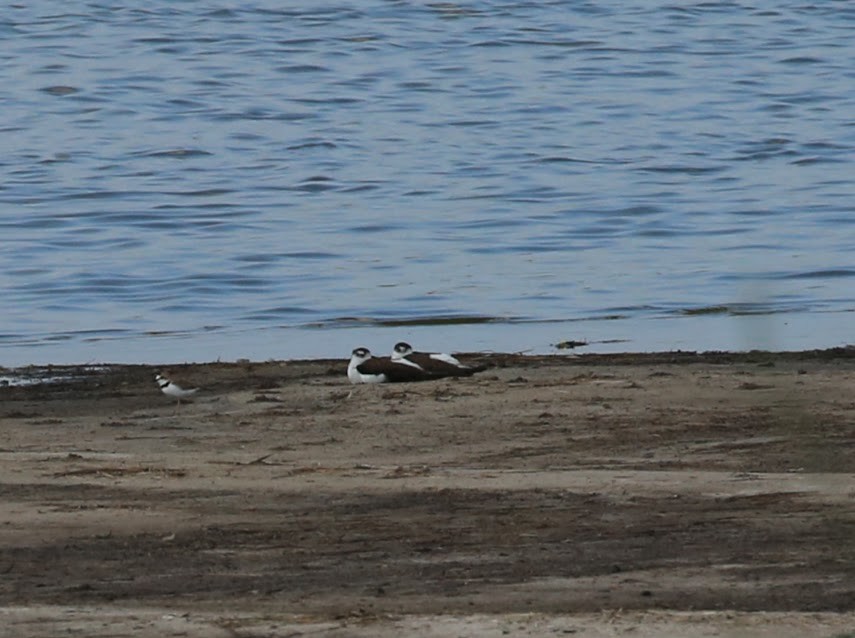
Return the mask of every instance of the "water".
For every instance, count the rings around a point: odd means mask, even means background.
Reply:
[[[359,344],[383,351],[402,338],[424,348],[549,352],[559,340],[589,340],[587,351],[828,347],[848,343],[855,300],[855,171],[855,8],[848,3],[761,2],[383,2],[287,3],[151,2],[142,10],[101,2],[35,2],[11,5],[0,11],[3,154],[0,158],[0,290],[4,302],[0,338],[0,363],[157,362],[343,356]]]

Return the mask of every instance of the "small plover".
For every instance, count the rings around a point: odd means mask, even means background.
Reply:
[[[198,388],[186,389],[174,383],[166,377],[157,372],[155,378],[157,383],[163,393],[168,396],[175,397],[177,400],[177,404],[180,405],[181,399],[192,395],[198,391]]]
[[[487,369],[486,365],[478,365],[472,366],[464,364],[450,354],[417,352],[407,342],[400,342],[395,345],[390,359],[397,362],[402,361],[409,362],[418,366],[436,378],[469,376]]]
[[[373,357],[367,348],[361,347],[352,351],[352,355],[348,367],[348,377],[352,384],[363,383],[386,383],[422,381],[435,378],[432,374],[428,373],[416,364],[408,361],[394,361],[387,357]]]

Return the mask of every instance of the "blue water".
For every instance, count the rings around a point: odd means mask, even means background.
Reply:
[[[422,348],[546,352],[563,339],[590,340],[587,351],[828,347],[850,342],[855,294],[855,6],[848,2],[386,2],[150,2],[138,9],[102,2],[27,2],[0,9],[0,127],[5,151],[0,157],[0,363],[157,362],[343,356],[360,344],[383,352],[403,338]]]

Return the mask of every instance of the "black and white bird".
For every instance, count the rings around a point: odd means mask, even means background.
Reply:
[[[157,372],[155,378],[157,383],[163,393],[168,396],[175,397],[177,400],[177,404],[180,405],[182,399],[190,396],[194,394],[198,391],[198,388],[185,389],[171,381],[171,380]]]
[[[394,347],[391,357],[392,361],[400,362],[404,361],[418,366],[436,378],[469,376],[487,369],[486,365],[478,365],[472,366],[464,364],[451,355],[443,353],[427,353],[414,351],[411,345],[405,342],[399,342]]]
[[[416,364],[408,361],[394,361],[388,357],[373,357],[367,348],[361,347],[353,350],[347,372],[350,382],[354,384],[365,383],[387,383],[425,381],[436,377],[426,371]]]

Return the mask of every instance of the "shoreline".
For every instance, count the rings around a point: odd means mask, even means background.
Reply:
[[[425,349],[462,352],[466,351],[528,353],[541,355],[562,354],[555,346],[566,341],[580,341],[588,343],[580,351],[597,353],[687,351],[717,351],[782,350],[784,345],[799,350],[845,347],[851,337],[847,313],[842,311],[747,315],[711,314],[670,314],[654,317],[632,315],[620,318],[591,317],[570,319],[451,324],[361,325],[332,328],[313,328],[294,326],[244,326],[212,330],[196,329],[183,331],[128,334],[59,333],[20,343],[4,341],[0,350],[0,363],[13,366],[58,364],[67,365],[124,359],[129,362],[151,365],[172,361],[198,362],[251,360],[264,361],[273,353],[276,359],[302,360],[345,357],[358,345],[383,354],[397,341],[404,340]]]
[[[855,358],[855,344],[830,347],[793,350],[746,349],[742,350],[688,350],[626,351],[601,353],[579,352],[575,348],[585,348],[585,343],[575,347],[558,350],[552,353],[504,352],[490,351],[454,351],[455,356],[489,362],[497,361],[505,363],[511,359],[521,361],[562,360],[575,361],[586,364],[633,364],[656,363],[751,362],[762,356],[792,360],[807,359]],[[28,364],[7,367],[0,365],[0,373],[21,370],[87,370],[145,367],[145,368],[229,365],[258,365],[270,363],[287,364],[319,364],[334,365],[343,361],[347,363],[348,357],[338,357],[288,358],[283,359],[271,358],[266,360],[242,358],[232,360],[190,361],[179,361],[156,363],[132,363],[116,361],[90,361],[83,363],[60,363]]]

